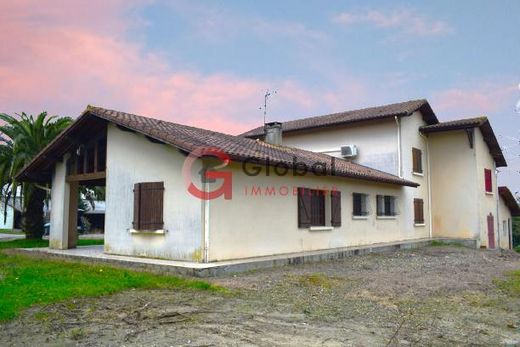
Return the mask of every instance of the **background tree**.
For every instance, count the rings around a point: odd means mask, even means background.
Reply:
[[[23,183],[17,182],[15,176],[41,150],[72,122],[71,118],[65,117],[48,116],[46,112],[42,112],[36,117],[24,113],[14,116],[0,113],[0,120],[4,122],[0,127],[1,144],[0,149],[0,184],[2,197],[7,201],[11,199],[15,200],[20,188],[23,195],[23,226],[27,238],[41,238],[43,234],[43,208],[47,193],[46,187],[32,183]]]

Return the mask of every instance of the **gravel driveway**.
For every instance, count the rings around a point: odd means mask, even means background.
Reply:
[[[339,261],[263,270],[211,280],[230,289],[229,293],[212,293],[196,291],[135,290],[95,299],[83,299],[28,310],[17,320],[4,324],[0,330],[0,345],[121,346],[186,346],[251,345],[322,346],[449,345],[503,345],[520,343],[520,300],[499,291],[493,281],[509,270],[520,269],[520,258],[517,253],[466,249],[461,247],[430,247],[421,249],[385,254],[357,256]]]

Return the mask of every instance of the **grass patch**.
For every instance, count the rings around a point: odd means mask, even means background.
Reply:
[[[520,253],[520,245],[519,245],[515,247],[514,250],[519,253]]]
[[[72,298],[101,296],[133,288],[156,289],[154,288],[171,289],[224,290],[203,281],[185,279],[173,276],[160,275],[144,272],[139,272],[106,266],[51,260],[46,260],[18,255],[0,254],[0,321],[11,319],[17,316],[22,310],[34,305],[41,305],[55,303]],[[98,240],[82,240],[86,241],[100,241]]]
[[[506,273],[506,280],[494,280],[495,285],[510,296],[515,297],[520,297],[520,270],[516,270]]]
[[[49,247],[49,240],[22,239],[18,239],[16,240],[7,241],[3,242],[0,242],[0,249],[17,248],[28,248]],[[102,245],[105,241],[102,239],[78,239],[78,246],[97,245]]]
[[[0,229],[0,233],[7,234],[20,235],[24,235],[25,233],[21,231],[17,230],[14,230],[14,231],[10,229]]]
[[[300,285],[311,287],[317,287],[328,288],[332,287],[333,283],[333,279],[332,279],[328,277],[323,274],[317,273],[313,273],[315,274],[311,274],[299,276],[298,281]]]
[[[447,246],[458,247],[462,247],[464,246],[459,243],[453,242],[449,242],[437,240],[433,240],[430,242],[430,246],[435,247],[442,247]]]

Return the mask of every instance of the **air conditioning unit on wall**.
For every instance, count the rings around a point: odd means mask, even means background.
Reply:
[[[358,154],[358,150],[356,145],[346,145],[341,147],[341,156],[344,158],[355,158]]]

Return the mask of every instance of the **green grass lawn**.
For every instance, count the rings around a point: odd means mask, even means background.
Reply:
[[[23,235],[24,235],[24,232],[17,230],[14,231],[10,229],[0,229],[0,233],[8,234]]]
[[[41,305],[59,302],[72,298],[99,296],[110,294],[132,288],[144,288],[149,289],[158,288],[208,290],[223,290],[204,281],[185,279],[178,277],[126,270],[103,265],[97,265],[55,260],[47,260],[19,255],[10,255],[0,252],[0,322],[16,317],[22,310],[34,305]],[[48,241],[42,240],[16,240],[5,242],[0,242],[0,248],[35,247],[44,247],[48,245]],[[101,244],[104,240],[79,240],[79,245]]]
[[[494,280],[495,284],[501,289],[510,295],[514,297],[520,298],[520,270],[515,270],[507,273],[505,280]]]
[[[50,241],[46,240],[35,240],[19,239],[15,239],[17,240],[5,241],[0,242],[0,249],[13,248],[31,248],[44,247],[48,247]],[[79,239],[78,242],[78,246],[97,245],[102,245],[105,241],[102,239]]]

